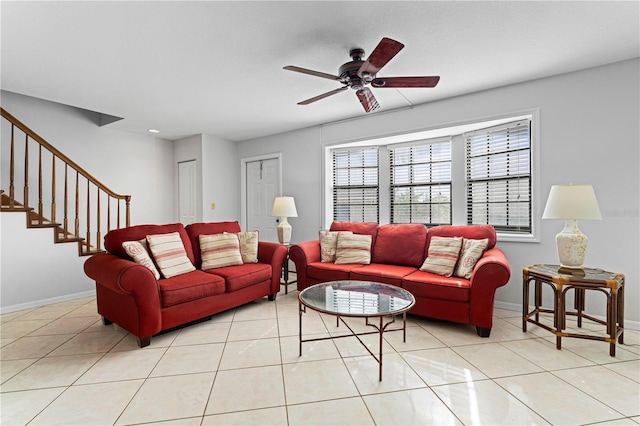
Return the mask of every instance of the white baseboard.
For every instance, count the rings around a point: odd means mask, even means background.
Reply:
[[[42,299],[14,305],[2,307],[0,307],[0,314],[4,314],[28,309],[36,308],[57,303],[78,299],[89,297],[95,297],[95,290],[91,290],[83,292],[60,296],[55,297],[47,299]]]
[[[495,307],[500,309],[519,312],[522,312],[522,304],[517,304],[506,302],[495,301],[494,304]],[[640,330],[640,322],[636,321],[629,321],[625,319],[624,324],[624,329],[636,330]],[[596,318],[603,320],[605,320],[605,318],[598,315],[592,315]]]

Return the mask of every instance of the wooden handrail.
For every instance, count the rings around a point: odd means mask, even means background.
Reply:
[[[101,239],[103,234],[111,230],[111,203],[115,203],[116,228],[121,228],[121,200],[124,200],[125,226],[130,226],[130,195],[117,194],[4,109],[0,107],[1,116],[11,123],[9,171],[9,176],[3,175],[3,186],[7,181],[9,185],[9,196],[3,195],[2,211],[26,211],[28,215],[28,227],[52,227],[56,229],[55,242],[78,241],[80,255],[87,255],[101,250]],[[25,134],[24,149],[24,170],[16,170],[15,154],[17,149],[15,128]],[[16,172],[23,174],[23,204],[15,199],[15,184]],[[29,146],[30,140],[38,144],[37,163],[34,170],[30,170],[29,155]],[[45,176],[44,167],[43,149],[51,155],[51,164],[46,166],[51,174],[51,180],[42,181]],[[37,199],[35,192],[30,201],[29,186],[29,176],[38,178]],[[61,173],[64,173],[63,184],[56,181],[56,160],[65,164]],[[69,202],[73,203],[74,225],[73,234],[69,228]],[[75,188],[69,191],[69,173],[75,172]],[[58,188],[65,196],[60,208],[56,198]],[[50,213],[45,214],[43,210],[45,201],[51,206]],[[80,236],[80,223],[86,226],[86,235]],[[86,205],[86,211],[80,212],[80,197]],[[59,212],[63,217],[62,225],[55,222]],[[83,189],[86,183],[86,191],[80,191],[81,181]],[[106,197],[105,203],[100,202],[102,196]],[[29,208],[29,204],[36,205],[36,209]],[[106,215],[106,223],[101,219],[102,215]],[[95,204],[91,199],[95,193]],[[50,214],[50,220],[44,217]],[[70,200],[70,195],[75,200]]]

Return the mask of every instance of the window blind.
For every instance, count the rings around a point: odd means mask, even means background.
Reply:
[[[337,221],[379,222],[379,205],[378,150],[377,146],[360,148],[338,149],[332,151],[333,163],[333,219]]]
[[[491,224],[496,230],[518,233],[530,233],[532,228],[531,205],[531,149],[530,145],[531,123],[528,119],[470,132],[465,134],[466,148],[467,221],[468,224]]]
[[[390,170],[391,206],[390,219],[391,223],[422,223],[428,226],[440,224],[451,224],[452,220],[451,173],[451,142],[450,138],[430,141],[423,141],[418,144],[414,143],[408,146],[390,147]]]

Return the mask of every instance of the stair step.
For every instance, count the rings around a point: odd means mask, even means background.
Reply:
[[[100,250],[95,248],[91,248],[93,249],[86,251],[82,251],[78,254],[81,256],[91,256],[95,254],[103,253],[107,252],[104,250]]]
[[[36,222],[32,222],[26,226],[30,228],[56,228],[60,226],[60,224],[59,223],[45,222],[40,223]]]
[[[0,209],[1,211],[6,212],[31,212],[33,209],[26,207],[18,206],[10,207],[7,205],[3,205]]]
[[[73,237],[61,238],[59,237],[55,239],[55,243],[63,243],[80,242],[84,240],[84,238],[78,237]]]

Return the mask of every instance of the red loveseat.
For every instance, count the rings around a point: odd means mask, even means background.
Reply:
[[[199,235],[205,235],[241,232],[238,222],[193,223],[185,227],[181,223],[161,225],[141,225],[109,231],[104,238],[104,246],[107,252],[94,255],[84,263],[85,274],[96,282],[97,309],[105,324],[114,323],[138,337],[138,346],[144,347],[150,344],[152,335],[187,323],[195,321],[266,296],[273,301],[280,288],[280,278],[281,268],[286,255],[286,248],[278,243],[258,241],[258,262],[206,270],[200,270],[202,262],[199,241]],[[150,269],[132,260],[123,250],[122,242],[144,240],[147,235],[166,234],[178,232],[189,260],[197,269],[169,278],[156,279]]]
[[[380,225],[376,223],[334,222],[329,231],[350,231],[354,234],[371,235],[370,264],[343,264],[321,261],[321,246],[319,240],[303,242],[290,247],[289,256],[296,266],[298,291],[316,283],[339,280],[356,280],[380,282],[402,287],[414,295],[416,303],[409,313],[427,317],[474,325],[480,337],[489,337],[491,330],[495,290],[508,282],[510,275],[510,267],[503,252],[496,247],[496,234],[493,227],[486,225],[452,226],[438,226],[428,229],[422,224],[402,224]],[[472,240],[488,239],[487,246],[473,269],[469,279],[456,276],[449,277],[419,270],[427,256],[431,239],[435,237],[461,237]]]

